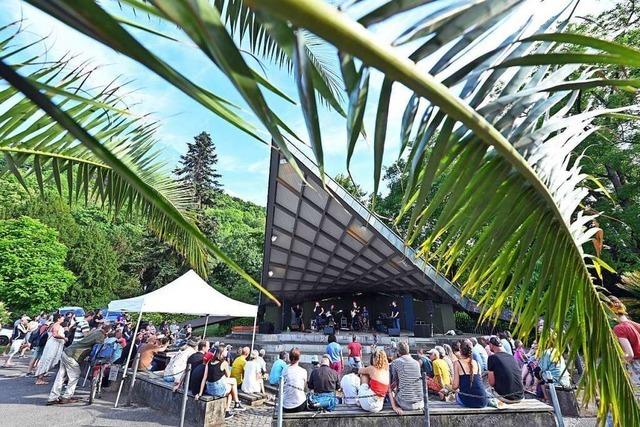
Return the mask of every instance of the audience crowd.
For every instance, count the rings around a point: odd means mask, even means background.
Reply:
[[[381,411],[386,401],[399,416],[405,411],[420,410],[424,407],[425,391],[434,398],[454,402],[463,407],[480,408],[487,406],[502,407],[523,400],[526,391],[534,393],[542,400],[549,401],[550,377],[555,387],[572,388],[572,382],[563,355],[552,349],[552,341],[547,349],[537,349],[535,341],[529,349],[505,331],[494,336],[469,338],[429,349],[419,348],[413,356],[406,341],[394,342],[390,349],[372,345],[366,361],[363,357],[363,347],[355,335],[344,349],[334,335],[329,335],[323,356],[307,355],[311,365],[310,373],[300,363],[303,356],[298,348],[280,352],[268,372],[264,352],[244,347],[235,349],[220,342],[213,343],[193,337],[190,325],[182,327],[164,322],[158,328],[150,322],[143,323],[134,337],[131,320],[126,312],[108,324],[99,309],[78,320],[73,313],[41,314],[32,320],[24,314],[13,325],[12,341],[6,352],[5,366],[11,366],[13,359],[32,351],[27,375],[34,377],[36,385],[45,385],[52,369],[58,367],[47,405],[63,404],[75,401],[73,395],[81,373],[81,365],[97,344],[111,349],[109,360],[112,366],[123,366],[131,353],[131,361],[137,360],[139,370],[157,376],[177,390],[185,383],[186,373],[190,371],[189,390],[197,398],[204,395],[227,399],[226,419],[244,409],[239,400],[240,393],[265,394],[265,383],[276,387],[283,381],[282,405],[285,412],[312,410],[332,410],[339,404],[355,406],[369,412]],[[618,316],[618,323],[614,330],[629,361],[632,378],[639,382],[640,370],[636,362],[640,357],[640,326],[626,318],[623,305],[616,309],[614,300],[614,310]],[[166,364],[161,353],[173,355]]]

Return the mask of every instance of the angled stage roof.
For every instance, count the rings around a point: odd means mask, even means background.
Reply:
[[[398,236],[334,181],[326,177],[328,192],[322,187],[315,164],[302,154],[295,155],[308,183],[304,184],[288,162],[276,150],[272,150],[270,166],[263,272],[263,284],[278,297],[291,302],[362,292],[382,292],[390,294],[409,294],[439,302],[453,304],[473,310],[474,303],[460,296],[459,289],[422,260],[416,258],[414,250],[406,246]]]

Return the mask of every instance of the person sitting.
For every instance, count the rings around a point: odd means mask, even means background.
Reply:
[[[567,369],[565,361],[563,357],[558,351],[553,348],[551,348],[553,344],[552,341],[547,343],[551,346],[543,352],[538,362],[540,376],[536,392],[538,398],[544,398],[545,401],[549,402],[550,398],[548,389],[549,385],[545,375],[547,372],[555,385],[559,385],[566,390],[571,390],[571,381],[569,373]]]
[[[344,404],[349,405],[358,405],[358,392],[360,385],[361,380],[358,374],[358,369],[353,366],[354,365],[347,364],[343,371],[343,375],[340,381],[340,389],[342,390],[344,398]]]
[[[478,341],[474,336],[470,340],[472,344],[472,356],[478,365],[482,373],[486,372],[487,368],[487,363],[488,355],[486,351],[482,345]]]
[[[391,385],[388,392],[390,401],[393,409],[398,415],[402,415],[404,410],[422,410],[424,407],[424,395],[421,381],[420,366],[409,354],[409,345],[405,342],[400,342],[398,346],[398,357],[390,364],[391,380]]]
[[[330,355],[324,354],[320,360],[320,367],[312,371],[308,383],[308,388],[314,392],[310,400],[315,403],[319,404],[325,409],[331,410],[337,402],[335,397],[335,393],[339,385],[339,377],[335,370],[330,367],[331,364],[329,356]],[[326,402],[321,404],[320,402]]]
[[[487,364],[488,378],[488,382],[492,389],[489,395],[504,403],[516,403],[520,401],[524,398],[524,391],[521,379],[521,372],[514,357],[503,350],[502,343],[499,338],[494,336],[489,339],[490,350],[492,354],[489,356]]]
[[[200,340],[197,345],[197,350],[188,358],[187,363],[191,365],[192,370],[197,366],[203,362],[204,355],[209,351],[210,345],[208,341],[204,340]]]
[[[279,353],[279,358],[274,362],[271,368],[269,375],[269,383],[272,385],[276,385],[279,383],[282,376],[287,367],[287,354],[284,350]]]
[[[509,337],[510,335],[506,333],[508,332],[499,332],[497,337],[501,340],[503,352],[505,352],[511,355],[514,355],[514,350],[510,340],[509,341]]]
[[[427,388],[428,390],[438,394],[442,397],[451,383],[451,378],[448,367],[443,354],[442,354],[435,348],[428,351],[429,358],[432,364],[433,372],[432,376],[427,378]]]
[[[264,393],[264,389],[262,381],[262,367],[259,358],[259,352],[256,350],[252,350],[244,366],[243,381],[241,387],[242,391],[246,393]]]
[[[154,360],[154,357],[157,353],[165,351],[168,346],[169,342],[167,338],[158,339],[154,337],[150,337],[146,343],[141,345],[139,349],[140,356],[138,369],[143,370],[147,370],[152,371],[157,370],[157,366]]]
[[[250,347],[242,347],[242,353],[234,359],[232,364],[231,371],[231,375],[236,381],[239,386],[241,386],[243,379],[244,368],[246,363],[247,358],[250,352]]]
[[[389,365],[386,354],[383,350],[376,350],[372,356],[372,362],[370,366],[364,368],[360,368],[358,372],[362,377],[362,383],[358,392],[358,402],[363,409],[368,412],[378,412],[383,409],[384,399],[389,389]]]
[[[357,337],[353,334],[352,342],[348,344],[347,349],[348,347],[348,363],[356,368],[356,369],[362,367],[361,359],[362,349],[361,343],[357,342]]]
[[[452,383],[452,390],[459,390],[456,394],[456,401],[460,406],[475,408],[482,408],[487,406],[487,395],[482,383],[479,364],[472,358],[472,344],[470,340],[463,340],[460,346],[460,356],[454,366],[454,375]]]
[[[429,378],[433,377],[433,367],[432,362],[428,355],[426,354],[424,349],[420,348],[418,351],[418,361],[421,367],[421,374],[426,374]]]
[[[307,380],[307,371],[303,368],[299,366],[299,362],[301,353],[299,349],[293,347],[289,353],[290,366],[284,371],[282,375],[284,379],[283,402],[283,411],[288,413],[299,412],[303,411],[307,409],[305,387]]]
[[[203,358],[203,363],[196,367],[192,374],[190,385],[190,390],[194,395],[196,400],[205,393],[217,398],[227,397],[227,404],[225,414],[225,419],[230,419],[233,415],[232,411],[242,411],[246,409],[239,403],[236,379],[230,377],[228,366],[228,362],[226,361],[227,351],[226,347],[221,346],[217,349],[215,357],[211,352],[206,353]]]
[[[169,383],[173,383],[174,387],[180,383],[187,366],[189,357],[196,352],[195,347],[197,346],[197,342],[193,340],[189,340],[185,346],[176,354],[171,359],[164,370],[163,380]]]
[[[332,334],[328,336],[328,344],[326,348],[326,352],[330,360],[330,366],[340,375],[342,371],[343,367],[342,360],[342,352],[340,344],[337,343],[337,340],[335,335]]]

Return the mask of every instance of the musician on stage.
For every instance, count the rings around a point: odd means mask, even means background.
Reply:
[[[370,328],[369,314],[368,310],[366,306],[363,306],[361,311],[362,325],[363,330],[369,330]]]
[[[391,306],[390,314],[390,318],[393,320],[393,328],[398,329],[400,329],[400,321],[399,316],[400,312],[396,301],[392,301]]]
[[[325,311],[326,323],[327,325],[334,326],[335,324],[334,314],[335,310],[335,307],[332,303],[329,309]]]
[[[322,308],[319,301],[315,301],[315,306],[313,311],[315,318],[316,326],[316,330],[320,330],[324,324],[324,320],[323,315],[325,311],[323,307]]]
[[[352,307],[350,311],[351,321],[351,329],[355,331],[358,325],[357,322],[360,311],[360,309],[358,306],[356,301],[353,301],[353,303]]]
[[[303,314],[303,309],[300,304],[296,304],[296,306],[291,308],[292,313],[294,317],[294,318],[291,325],[297,325],[300,331],[304,331],[305,325],[304,327]]]

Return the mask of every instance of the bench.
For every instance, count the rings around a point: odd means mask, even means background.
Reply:
[[[506,409],[497,409],[492,407],[480,408],[466,408],[450,402],[429,402],[430,423],[432,427],[451,427],[479,425],[489,426],[547,427],[556,425],[552,407],[537,400],[530,399],[516,404],[508,405]],[[375,413],[370,413],[354,406],[338,405],[334,411],[321,413],[312,412],[288,413],[283,413],[283,427],[354,427],[358,426],[387,427],[407,427],[424,425],[424,414],[423,410],[415,411],[404,411],[404,416],[399,416],[392,410],[390,405],[385,404],[382,411]],[[273,419],[273,426],[277,425],[277,403]]]
[[[174,393],[172,390],[173,383],[168,383],[154,375],[144,372],[138,372],[134,386],[132,396],[133,401],[170,414],[179,416],[181,412],[183,394],[181,389]],[[197,426],[207,427],[224,425],[224,417],[226,406],[226,398],[215,398],[206,395],[202,396],[196,401],[193,396],[189,391],[186,407],[185,419],[188,423]],[[129,382],[125,386],[126,391],[129,387]]]

